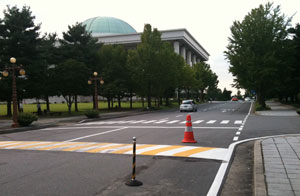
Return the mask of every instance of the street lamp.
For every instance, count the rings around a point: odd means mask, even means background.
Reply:
[[[14,63],[16,63],[16,58],[12,57],[10,59],[10,63],[13,64],[9,67],[5,67],[5,69],[2,73],[3,76],[6,77],[9,75],[9,71],[13,72],[12,73],[12,90],[13,108],[13,122],[12,127],[18,127],[17,114],[18,110],[17,109],[17,100],[16,83],[16,70],[19,70],[19,74],[23,76],[24,74],[25,76],[25,70],[24,70],[22,65],[18,66]]]
[[[99,73],[95,72],[93,74],[94,77],[90,77],[88,81],[88,85],[89,83],[90,85],[94,82],[93,81],[95,82],[94,97],[94,109],[98,110],[98,98],[97,85],[97,81],[100,81],[100,85],[103,85],[104,83],[104,79],[103,81],[102,77],[98,77],[97,78],[98,74]]]

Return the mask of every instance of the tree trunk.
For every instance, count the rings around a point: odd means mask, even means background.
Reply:
[[[108,109],[110,110],[111,109],[110,105],[110,101],[111,101],[110,97],[107,97]]]
[[[75,95],[75,112],[78,112],[78,106],[77,99],[77,95]]]
[[[49,97],[50,96],[46,95],[46,104],[47,112],[50,112],[50,108]]]
[[[166,97],[166,101],[165,105],[167,106],[171,105],[169,103],[169,99],[170,98]]]
[[[11,100],[8,100],[7,103],[7,116],[10,117],[12,116],[11,104]]]
[[[190,99],[190,90],[188,88],[187,93],[187,99]]]
[[[71,99],[72,96],[69,96],[69,100],[67,104],[68,104],[68,113],[71,114],[72,100],[71,102],[72,97]]]
[[[144,101],[144,97],[142,97],[142,107],[145,107]]]
[[[130,91],[130,109],[132,109],[132,93]]]
[[[260,105],[265,108],[266,107],[265,100],[263,93],[259,92],[258,94],[257,92],[257,100]]]
[[[181,99],[180,96],[181,98],[180,93],[180,89],[178,87],[178,105],[182,104],[181,103]]]
[[[121,98],[118,94],[118,108],[121,108]]]
[[[114,106],[114,98],[111,98],[111,107],[113,110]]]
[[[95,102],[95,96],[94,95],[92,96],[93,102],[93,109],[96,109]]]
[[[147,103],[149,108],[151,108],[151,95],[148,95],[147,98]]]

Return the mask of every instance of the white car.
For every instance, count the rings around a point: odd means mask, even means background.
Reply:
[[[250,102],[252,100],[248,97],[247,96],[244,100],[248,102]]]
[[[180,112],[186,111],[197,112],[197,104],[192,100],[183,100],[181,105],[180,106]]]

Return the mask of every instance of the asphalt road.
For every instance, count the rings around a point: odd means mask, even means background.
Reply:
[[[0,195],[16,196],[37,195],[78,195],[82,196],[101,195],[207,195],[214,180],[221,164],[228,150],[229,145],[236,141],[244,139],[272,134],[274,130],[274,120],[277,124],[275,132],[282,133],[282,131],[293,132],[294,128],[284,129],[285,124],[279,120],[270,118],[266,119],[249,114],[250,102],[217,102],[199,105],[198,112],[188,113],[181,113],[177,110],[164,111],[109,120],[74,124],[73,126],[59,127],[16,133],[0,135]],[[131,178],[132,156],[129,147],[131,150],[132,137],[136,137],[138,146],[137,154],[137,180],[142,181],[143,185],[139,187],[129,187],[123,184]],[[190,144],[181,142],[184,136],[186,114],[191,114],[192,119],[194,136],[197,143]],[[19,143],[1,143],[5,141],[23,141]],[[266,130],[260,133],[261,127]],[[49,141],[53,143],[44,143]]]

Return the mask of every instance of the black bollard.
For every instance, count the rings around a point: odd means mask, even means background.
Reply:
[[[131,180],[125,183],[126,185],[131,186],[141,186],[143,183],[135,179],[136,175],[135,173],[136,161],[136,137],[133,137],[133,157],[132,172],[132,176]]]

